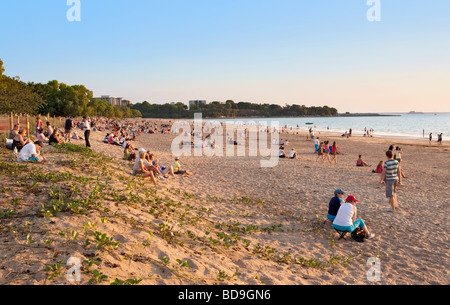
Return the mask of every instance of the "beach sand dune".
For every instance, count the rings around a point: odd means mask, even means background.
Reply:
[[[145,284],[274,284],[448,284],[449,249],[448,242],[449,173],[448,168],[449,146],[428,145],[428,142],[371,138],[344,138],[323,134],[318,135],[323,140],[336,141],[340,152],[336,165],[316,160],[313,142],[305,140],[305,135],[281,135],[291,143],[285,147],[287,153],[293,146],[299,154],[298,160],[280,160],[275,168],[260,168],[260,157],[206,157],[180,156],[182,167],[195,174],[189,177],[175,177],[160,182],[156,188],[148,181],[141,182],[149,192],[153,190],[166,202],[167,213],[149,212],[150,206],[139,202],[124,204],[105,202],[103,208],[116,212],[123,217],[107,218],[107,214],[97,210],[88,215],[90,219],[109,218],[107,223],[98,222],[95,230],[106,233],[120,243],[118,250],[102,253],[100,269],[109,278],[140,278]],[[326,217],[328,203],[337,187],[359,198],[358,212],[376,237],[363,243],[354,242],[349,235],[341,241]],[[379,175],[372,172],[378,162],[385,159],[384,153],[393,142],[404,150],[402,165],[407,177],[399,191],[399,210],[395,213],[386,212],[389,207],[383,188],[378,187]],[[41,283],[47,281],[38,268],[28,270],[35,277],[13,277],[14,270],[24,270],[18,265],[21,258],[30,257],[36,267],[39,254],[50,262],[51,251],[47,249],[38,254],[34,248],[18,251],[3,248],[2,277],[4,283],[13,278],[17,282]],[[95,132],[92,136],[93,150],[103,153],[117,162],[117,168],[110,168],[117,175],[109,182],[117,189],[124,189],[131,172],[131,164],[121,160],[123,152],[121,148],[102,143],[105,133]],[[174,160],[169,148],[175,136],[160,134],[142,134],[133,145],[137,148],[144,147],[155,155],[161,165],[170,165]],[[59,232],[83,227],[87,219],[63,215],[53,218],[47,229],[58,227]],[[99,257],[98,251],[81,247],[68,248],[65,244],[59,251],[67,252],[65,256]],[[380,282],[369,281],[367,275],[371,267],[366,264],[371,257],[379,259],[381,270]],[[2,208],[15,197],[24,196],[22,202],[37,202],[33,195],[6,192],[8,197],[2,200]],[[371,167],[359,168],[355,166],[359,153]],[[121,194],[134,195],[132,187]],[[7,233],[9,243],[17,242]],[[53,171],[62,166],[52,163]],[[164,233],[177,232],[173,238]]]

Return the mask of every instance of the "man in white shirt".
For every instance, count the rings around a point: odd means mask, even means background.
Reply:
[[[33,143],[31,142],[27,144],[23,147],[19,153],[17,162],[45,162],[47,161],[44,157],[40,156],[39,149],[43,147],[43,142],[39,141],[37,141]]]
[[[89,118],[83,117],[83,121],[82,130],[84,130],[84,135],[86,146],[87,147],[91,147],[89,139],[90,135],[90,123],[88,119]]]
[[[367,238],[373,238],[375,235],[370,233],[367,227],[362,219],[356,219],[357,213],[356,203],[360,201],[353,196],[348,196],[345,203],[341,205],[335,218],[333,222],[333,228],[340,231],[344,231],[351,232],[355,231],[358,227],[364,230],[366,234]]]

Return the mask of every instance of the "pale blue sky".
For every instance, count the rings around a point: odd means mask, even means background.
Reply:
[[[437,111],[450,111],[450,0],[381,0],[381,22],[369,22],[366,18],[368,7],[365,0],[278,0],[167,0],[163,1],[143,0],[118,1],[98,0],[81,0],[81,22],[69,22],[66,17],[68,7],[65,0],[1,0],[0,5],[0,57],[4,62],[7,76],[20,76],[23,81],[46,82],[54,79],[70,84],[83,84],[94,92],[95,96],[104,95],[119,96],[137,102],[146,100],[152,103],[183,102],[193,99],[246,101],[258,103],[299,104],[336,107],[340,112]]]

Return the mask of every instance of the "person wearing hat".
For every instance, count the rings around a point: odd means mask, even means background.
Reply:
[[[368,239],[373,238],[375,234],[370,233],[363,219],[357,219],[357,212],[356,203],[360,201],[351,195],[346,198],[345,202],[341,205],[335,218],[333,222],[333,228],[340,231],[346,231],[351,233],[359,227],[365,232]]]
[[[18,162],[47,162],[46,158],[40,155],[40,153],[39,149],[43,147],[43,142],[39,141],[35,141],[37,142],[31,142],[25,145],[20,151],[18,157]]]
[[[329,205],[327,216],[328,219],[333,222],[336,217],[336,216],[341,205],[344,201],[343,199],[345,192],[340,189],[336,189],[334,193],[334,197],[330,200]]]
[[[179,161],[179,157],[175,157],[175,161],[172,163],[173,173],[179,175],[183,175],[184,173],[187,177],[188,176],[192,174],[185,170],[181,170],[181,165]]]

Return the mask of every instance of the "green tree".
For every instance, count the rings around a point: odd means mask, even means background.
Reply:
[[[5,68],[3,66],[3,62],[0,58],[0,79],[2,78],[4,71],[5,73]]]
[[[23,82],[13,78],[6,76],[2,76],[0,80],[0,113],[6,113],[10,112],[21,113],[26,113],[32,115],[37,114],[43,102],[42,98],[37,94],[28,86]]]

